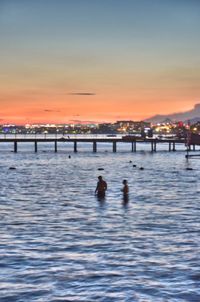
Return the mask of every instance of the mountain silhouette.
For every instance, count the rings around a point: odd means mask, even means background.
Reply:
[[[187,111],[183,112],[179,112],[171,114],[165,115],[156,115],[149,118],[144,121],[155,123],[163,122],[167,120],[168,121],[185,121],[190,120],[190,121],[194,120],[196,121],[200,121],[200,103],[196,104],[192,110]]]

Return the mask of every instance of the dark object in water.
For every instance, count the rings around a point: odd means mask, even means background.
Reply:
[[[131,159],[129,162],[130,163],[132,163]]]
[[[142,167],[140,167],[140,170],[144,170],[144,168]]]
[[[133,167],[137,167],[138,166],[134,164]]]
[[[9,167],[9,170],[15,170],[17,168],[15,167]]]
[[[99,171],[103,171],[105,169],[103,168],[98,168]]]
[[[70,154],[68,157],[69,158],[71,158]]]
[[[186,170],[193,170],[193,168],[187,167]]]

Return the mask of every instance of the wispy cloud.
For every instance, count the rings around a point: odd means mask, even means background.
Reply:
[[[85,121],[81,120],[69,120],[70,123],[81,124],[97,124],[98,122],[97,121],[83,120]]]
[[[72,93],[68,93],[68,95],[72,95],[83,96],[92,96],[97,95],[95,93],[91,92],[70,92]]]
[[[55,110],[45,109],[44,112],[61,112],[59,110]]]

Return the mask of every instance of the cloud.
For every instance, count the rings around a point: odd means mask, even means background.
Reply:
[[[83,96],[92,96],[97,95],[95,93],[91,92],[71,92],[73,93],[68,93],[68,95],[72,95]]]
[[[55,110],[45,109],[44,112],[61,112],[59,110]]]
[[[98,124],[98,122],[96,121],[90,121],[86,120],[88,121],[78,120],[69,120],[70,123],[79,124]]]

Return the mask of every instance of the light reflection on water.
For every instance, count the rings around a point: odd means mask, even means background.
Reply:
[[[29,152],[10,153],[1,151],[0,172],[1,176],[0,221],[0,301],[132,301],[200,301],[200,283],[199,262],[200,233],[199,198],[200,160],[185,161],[184,153],[158,152],[154,154],[143,152],[134,153],[124,152],[113,153],[104,151],[94,154],[88,151],[72,154],[70,159],[65,149],[58,153],[49,152],[34,154],[30,148]],[[104,176],[108,184],[108,191],[105,201],[99,202],[94,195],[97,177],[100,173]],[[130,191],[129,203],[124,205],[121,194],[122,182],[124,178],[128,179]],[[13,165],[17,170],[8,170]],[[194,170],[186,170],[187,166]],[[145,170],[138,170],[142,166]],[[103,171],[97,170],[104,167]]]

